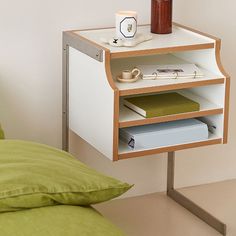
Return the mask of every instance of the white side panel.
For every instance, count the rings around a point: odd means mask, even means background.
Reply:
[[[69,51],[69,128],[85,140],[110,159],[113,159],[113,128],[114,106],[114,93],[109,84],[106,78],[106,75],[104,62],[99,62],[82,53],[74,48],[70,48]]]

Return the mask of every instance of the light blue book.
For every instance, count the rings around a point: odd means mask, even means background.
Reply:
[[[163,123],[139,126],[133,127],[124,128],[120,129],[120,137],[127,145],[136,150],[141,149],[152,149],[165,146],[171,146],[181,144],[194,142],[208,140],[208,125],[196,119],[186,119],[188,120],[183,120],[167,122]]]

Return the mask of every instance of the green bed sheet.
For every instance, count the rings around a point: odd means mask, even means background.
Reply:
[[[126,236],[123,232],[111,223],[91,207],[70,206],[63,205],[51,206],[26,210],[16,212],[0,213],[0,235],[7,236]]]

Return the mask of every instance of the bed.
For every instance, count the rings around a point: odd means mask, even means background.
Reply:
[[[9,236],[78,236],[125,236],[124,232],[118,228],[94,209],[90,205],[110,200],[122,194],[133,186],[99,173],[80,162],[68,153],[42,144],[17,140],[7,140],[1,139],[0,145],[0,235]],[[3,132],[0,131],[1,137],[4,137]]]
[[[0,215],[0,235],[7,236],[124,236],[124,233],[92,208],[90,207],[71,206],[61,205],[56,206],[52,206],[37,208],[26,210],[14,212],[2,213]]]

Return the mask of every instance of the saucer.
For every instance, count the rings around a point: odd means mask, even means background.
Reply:
[[[130,79],[124,79],[123,80],[122,75],[119,75],[116,77],[117,81],[118,81],[122,83],[130,83],[135,82],[141,77],[139,76],[134,76]]]
[[[153,38],[151,34],[138,34],[132,39],[120,39],[114,36],[115,37],[107,38],[101,37],[100,39],[102,43],[108,44],[114,47],[134,47],[143,42],[151,40]]]

